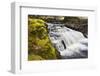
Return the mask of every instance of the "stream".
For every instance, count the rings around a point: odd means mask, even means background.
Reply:
[[[84,37],[84,36],[81,32],[68,28],[65,26],[63,25],[65,24],[59,24],[47,23],[49,32],[49,37],[53,45],[57,50],[60,54],[62,59],[66,59],[81,58],[87,58],[88,56],[88,38]]]

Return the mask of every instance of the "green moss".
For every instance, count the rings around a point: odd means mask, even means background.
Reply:
[[[48,36],[47,28],[45,27],[48,26],[44,23],[46,22],[41,19],[39,19],[29,18],[28,21],[29,21],[28,24],[28,55],[29,53],[28,59],[31,60],[35,60],[50,59],[57,59],[57,56],[55,48],[53,47]]]
[[[28,55],[28,59],[29,61],[36,60],[44,60],[41,56],[32,54],[33,55]]]

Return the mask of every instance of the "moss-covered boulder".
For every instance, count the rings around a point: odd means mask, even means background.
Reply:
[[[36,60],[44,60],[41,56],[32,54],[30,54],[29,56],[28,54],[28,59],[29,61]]]
[[[46,22],[41,19],[35,19],[32,17],[33,18],[28,18],[28,60],[35,60],[50,59],[57,59],[57,55],[56,50],[52,45],[52,44],[48,36],[48,31],[46,27],[48,26],[44,23]]]

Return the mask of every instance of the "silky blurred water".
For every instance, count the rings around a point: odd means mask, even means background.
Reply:
[[[49,36],[52,43],[57,50],[58,51],[60,52],[61,57],[66,59],[69,58],[87,58],[88,56],[88,39],[84,37],[84,36],[81,32],[73,30],[73,29],[68,28],[63,25],[65,24],[57,24],[47,23],[49,32]]]

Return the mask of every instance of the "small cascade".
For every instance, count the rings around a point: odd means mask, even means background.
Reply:
[[[64,24],[57,24],[47,23],[49,32],[49,36],[51,41],[55,48],[59,51],[62,58],[83,58],[87,57],[88,45],[88,39],[84,37],[84,36],[81,32],[73,30],[64,26]]]

